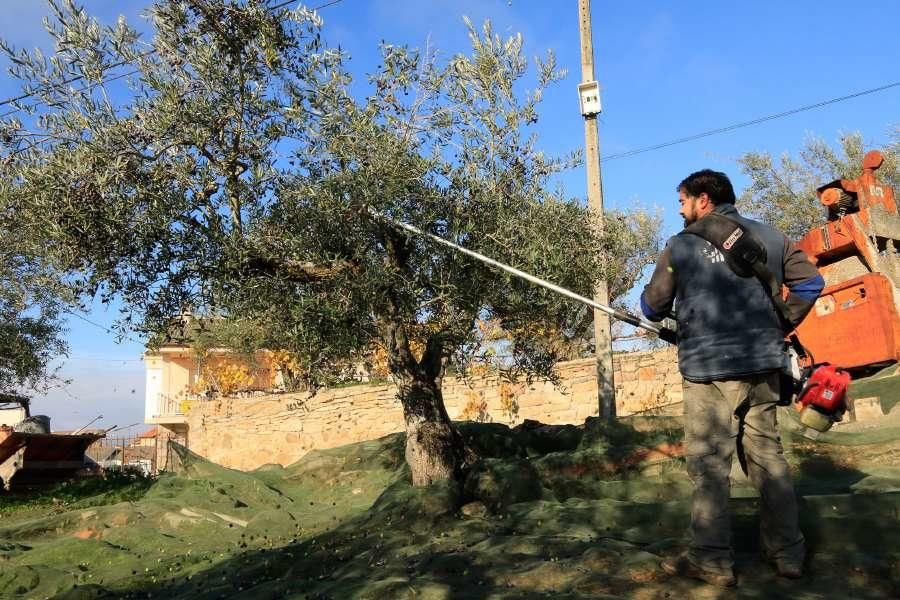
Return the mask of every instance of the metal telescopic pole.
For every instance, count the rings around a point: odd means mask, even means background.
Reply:
[[[414,226],[394,220],[371,209],[367,212],[375,218],[387,224],[433,241],[525,280],[584,304],[616,319],[625,322],[653,333],[665,341],[675,344],[675,331],[629,313],[623,312],[580,295],[567,289],[488,257],[475,251],[465,248],[438,236],[426,232]]]

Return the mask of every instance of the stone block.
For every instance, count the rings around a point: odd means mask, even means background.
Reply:
[[[620,374],[615,374],[615,380],[623,382],[629,382],[637,380],[637,375],[636,371],[624,371]]]
[[[657,373],[655,368],[650,366],[644,366],[639,369],[637,373],[637,379],[643,381],[655,381],[657,378]]]
[[[316,434],[321,432],[325,429],[324,421],[316,419],[310,419],[308,420],[303,420],[302,425],[302,429],[303,433],[311,433]]]
[[[568,386],[569,393],[574,395],[587,394],[592,393],[596,395],[597,391],[597,386],[596,381],[592,380],[573,384]]]
[[[550,424],[569,424],[578,422],[577,411],[570,409],[568,410],[555,410],[550,412],[551,418],[547,423]]]
[[[676,370],[667,373],[664,380],[667,385],[672,386],[678,385],[679,389],[682,382],[682,378],[679,372]]]
[[[582,408],[576,409],[576,419],[575,423],[578,424],[582,423],[589,417],[594,417],[599,415],[599,411],[596,407],[592,408],[588,407],[584,407]]]
[[[545,401],[544,397],[540,395],[536,394],[525,394],[517,398],[517,402],[520,408],[525,408],[541,406]]]
[[[666,401],[669,403],[683,402],[683,394],[680,390],[678,391],[668,390],[666,396]]]
[[[881,404],[880,397],[876,396],[861,398],[853,400],[854,415],[856,422],[861,422],[877,420],[884,417],[884,413]]]

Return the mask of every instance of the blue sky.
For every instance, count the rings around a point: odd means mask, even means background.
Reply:
[[[899,81],[900,39],[895,28],[900,19],[900,3],[889,0],[858,4],[831,0],[780,2],[649,1],[638,3],[593,0],[595,70],[601,86],[604,111],[600,119],[601,154],[608,156]],[[489,18],[500,35],[522,32],[530,57],[554,49],[560,66],[568,69],[570,77],[547,93],[537,128],[541,146],[550,153],[562,153],[583,145],[583,122],[578,109],[576,87],[581,78],[576,0],[345,0],[321,10],[325,40],[350,52],[355,93],[365,93],[364,74],[378,65],[378,41],[422,47],[427,42],[447,55],[466,50],[468,42],[462,16],[467,15],[477,24]],[[889,131],[900,124],[900,87],[701,140],[603,163],[605,206],[625,209],[637,203],[663,208],[668,234],[678,229],[675,184],[693,170],[710,167],[730,173],[739,192],[748,182],[737,172],[736,159],[749,150],[796,154],[806,138],[813,134],[835,143],[840,131],[860,131],[874,147],[887,140]],[[52,415],[55,428],[78,426],[103,413],[102,425],[127,425],[142,420],[144,387],[141,343],[133,341],[118,342],[101,328],[73,318],[67,336],[72,354],[60,372],[73,383],[35,399],[35,410]],[[46,6],[39,0],[0,0],[0,36],[17,47],[47,46],[40,20]],[[81,3],[105,22],[114,22],[120,13],[133,23],[147,3],[142,0],[85,0]],[[583,169],[561,177],[570,196],[583,196],[586,189]],[[85,317],[106,328],[116,316],[99,306]],[[3,72],[0,97],[16,96],[17,87]]]

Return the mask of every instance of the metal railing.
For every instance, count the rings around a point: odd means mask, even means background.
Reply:
[[[143,438],[139,436],[132,437],[109,437],[100,439],[89,446],[85,453],[85,460],[90,466],[94,466],[109,470],[124,469],[135,469],[140,471],[145,475],[155,474],[157,470],[157,438]]]
[[[158,399],[157,404],[157,412],[153,417],[185,416],[185,413],[182,407],[183,400],[164,396]]]

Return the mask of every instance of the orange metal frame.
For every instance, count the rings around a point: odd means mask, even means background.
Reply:
[[[810,314],[796,330],[800,339],[816,363],[827,362],[845,368],[857,368],[894,361],[900,358],[900,320],[895,309],[892,286],[887,277],[877,273],[870,273],[826,288]]]
[[[801,341],[811,353],[815,362],[827,362],[846,368],[861,367],[900,360],[900,320],[893,282],[884,274],[873,272],[845,281],[833,283],[824,289],[813,310],[796,330]],[[854,180],[838,180],[819,188],[817,193],[823,205],[832,208],[848,193],[855,195],[859,210],[839,216],[812,230],[797,245],[809,256],[826,278],[831,266],[841,259],[857,255],[872,272],[878,263],[877,248],[869,241],[870,210],[879,205],[891,214],[897,214],[897,205],[892,188],[878,181],[874,172],[883,163],[883,156],[874,150],[864,157],[862,175]]]

